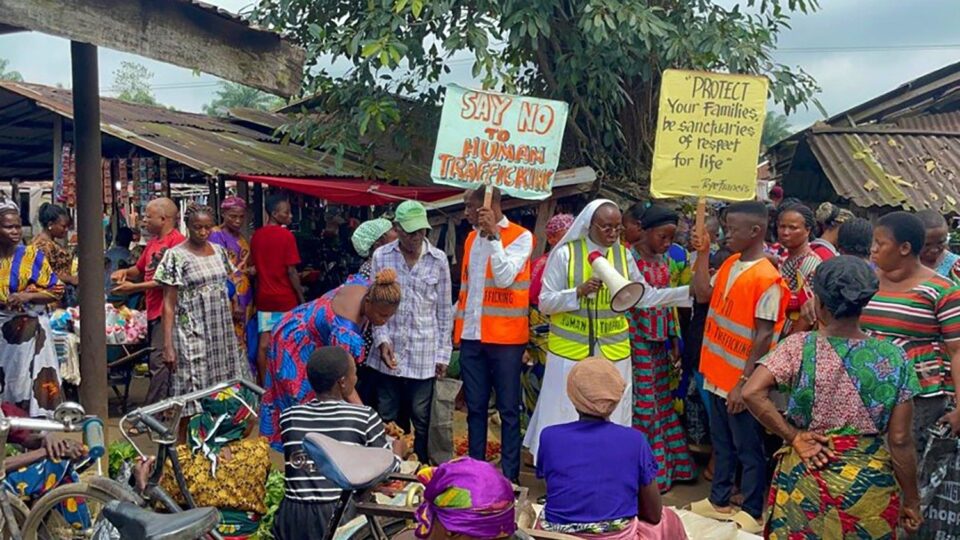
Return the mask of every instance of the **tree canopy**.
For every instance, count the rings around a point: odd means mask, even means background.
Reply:
[[[342,2],[335,0],[262,0],[252,15],[262,24],[287,33],[309,51],[304,93],[317,94],[324,121],[307,116],[289,128],[290,135],[337,154],[369,152],[375,139],[386,135],[402,149],[410,147],[410,137],[424,134],[425,111],[433,111],[442,101],[442,85],[452,63],[471,62],[473,76],[486,89],[558,99],[570,104],[564,165],[592,165],[609,183],[637,194],[646,191],[652,154],[661,74],[667,67],[765,75],[770,79],[770,98],[788,113],[805,103],[819,90],[814,80],[802,70],[777,63],[771,58],[780,32],[788,26],[790,14],[817,10],[817,0],[746,0],[728,7],[713,0],[468,0],[371,0],[367,2]],[[344,75],[334,76],[324,67],[332,61],[351,65]]]
[[[152,91],[151,84],[154,74],[141,64],[134,62],[122,61],[119,68],[115,70],[112,88],[117,94],[117,98],[123,101],[147,105],[158,105]]]
[[[765,149],[770,147],[793,134],[793,130],[787,117],[774,111],[768,111],[764,123],[761,141],[762,148]]]
[[[283,105],[284,101],[280,98],[259,90],[240,84],[225,81],[221,81],[215,97],[209,104],[203,105],[203,111],[207,114],[214,116],[225,116],[231,108],[247,108],[261,110],[271,110]]]
[[[9,61],[3,58],[0,58],[0,80],[23,81],[22,75],[18,71],[14,70],[8,71]]]

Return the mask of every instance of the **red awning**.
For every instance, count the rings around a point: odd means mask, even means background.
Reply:
[[[293,178],[251,175],[238,175],[231,177],[236,180],[259,183],[286,189],[326,200],[332,203],[359,206],[384,205],[410,200],[417,200],[423,202],[431,202],[454,196],[463,192],[459,189],[444,187],[408,187],[394,186],[381,182],[356,179],[330,178]]]

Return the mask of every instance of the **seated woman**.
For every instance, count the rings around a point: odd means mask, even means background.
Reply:
[[[917,464],[912,433],[913,396],[920,390],[915,371],[900,346],[867,336],[860,328],[860,314],[878,289],[878,279],[867,263],[853,256],[838,256],[818,266],[813,284],[820,331],[791,335],[760,362],[743,389],[743,397],[752,414],[769,430],[782,437],[787,444],[781,451],[770,494],[764,537],[772,539],[815,538],[859,539],[896,538],[898,524],[908,531],[916,531],[921,521],[917,480]],[[767,394],[776,385],[789,387],[790,397],[785,417],[778,412]]]
[[[657,482],[657,462],[644,435],[637,430],[612,423],[607,419],[616,408],[626,387],[626,383],[612,363],[598,356],[582,360],[570,371],[567,381],[567,394],[581,417],[578,421],[546,428],[541,435],[537,464],[537,475],[546,481],[546,505],[540,525],[545,530],[573,535],[578,537],[619,540],[648,539],[683,540],[687,537],[679,517],[671,510],[663,508]]]
[[[420,539],[439,540],[449,540],[528,539],[527,535],[518,530],[515,520],[515,501],[512,485],[493,465],[467,457],[462,457],[433,468],[422,469],[418,475],[425,488],[422,505],[417,510],[415,536]]]

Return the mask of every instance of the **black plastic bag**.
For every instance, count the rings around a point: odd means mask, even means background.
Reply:
[[[941,540],[960,540],[960,439],[946,436],[931,436],[923,456],[919,477],[921,482],[920,491],[922,512],[924,521],[917,537],[922,539]]]

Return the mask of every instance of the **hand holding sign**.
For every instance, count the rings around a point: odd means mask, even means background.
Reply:
[[[735,201],[750,200],[756,197],[756,170],[765,116],[768,80],[764,77],[672,70],[666,70],[662,77],[653,165],[651,173],[651,192],[655,197],[698,196],[695,231],[701,239],[707,235],[704,226],[707,197]]]
[[[563,102],[465,89],[456,85],[449,85],[446,92],[431,175],[435,183],[474,190],[481,185],[494,185],[510,196],[528,199],[544,199],[550,195],[559,157],[568,108]],[[485,201],[484,207],[489,207],[489,201]]]

